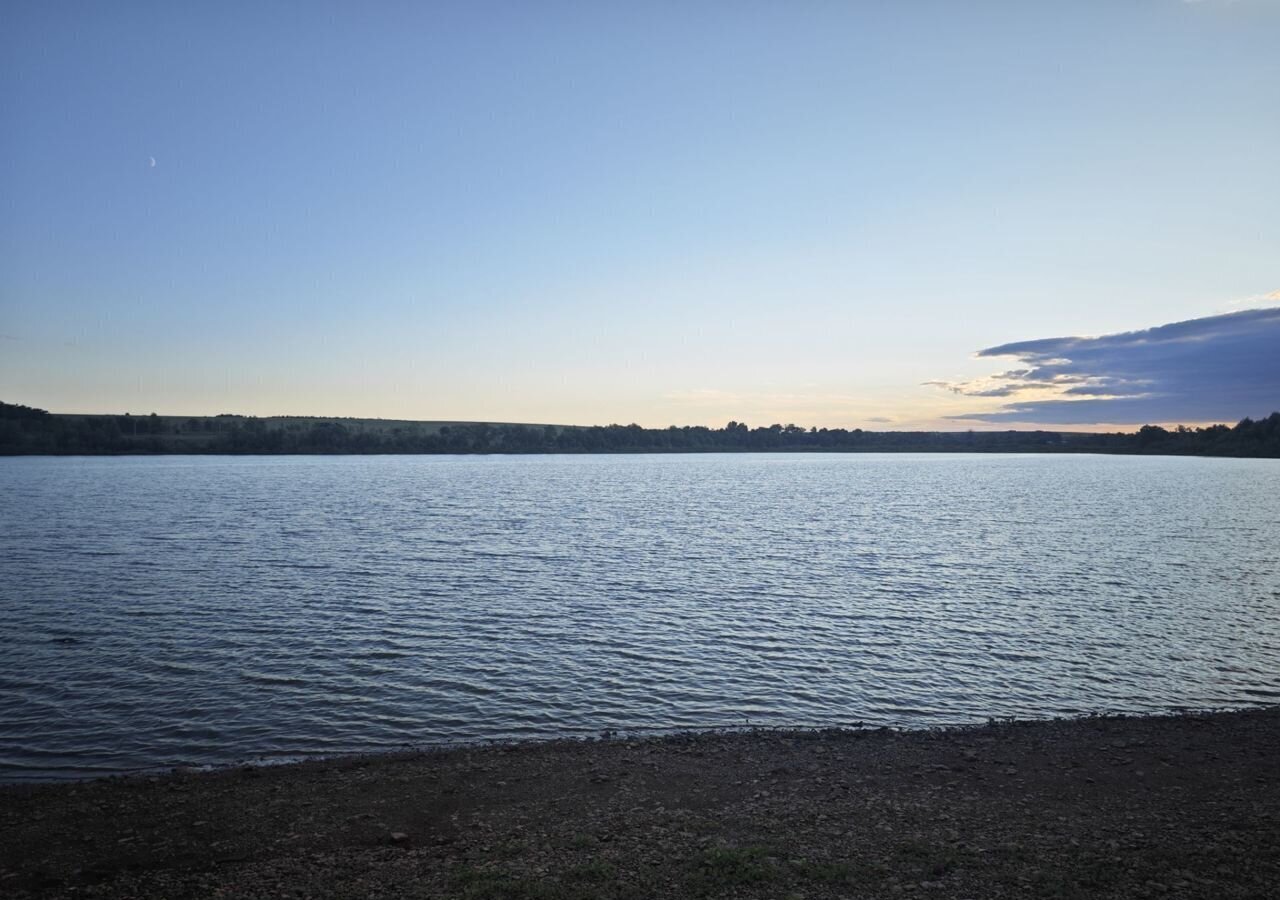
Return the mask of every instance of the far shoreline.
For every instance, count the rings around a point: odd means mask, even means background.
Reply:
[[[1280,458],[1272,455],[1223,455],[1204,453],[1166,453],[1119,450],[1045,450],[885,449],[840,450],[802,449],[745,450],[706,449],[699,450],[501,451],[497,450],[436,452],[394,451],[256,452],[207,451],[161,452],[132,451],[93,453],[0,453],[0,459],[90,459],[113,458],[149,459],[172,458],[248,458],[269,459],[335,457],[449,457],[458,458],[485,457],[489,458],[580,457],[684,456],[697,457],[716,455],[731,456],[775,456],[788,454],[810,456],[895,456],[1048,457],[1098,457],[1267,460]]]
[[[0,455],[321,454],[467,454],[789,452],[1099,453],[1247,457],[1280,457],[1280,411],[1255,421],[1246,417],[1233,426],[1222,424],[1197,427],[1147,425],[1120,432],[1071,431],[1057,428],[926,431],[884,431],[775,424],[755,427],[734,420],[719,428],[697,425],[646,428],[635,424],[575,425],[289,416],[258,417],[229,414],[209,416],[58,414],[27,406],[0,402]]]

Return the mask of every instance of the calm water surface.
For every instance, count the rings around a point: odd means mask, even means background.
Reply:
[[[1280,703],[1280,461],[1078,456],[850,455],[677,456],[0,458],[0,779],[43,778],[468,740],[733,725],[934,724],[1022,716]]]

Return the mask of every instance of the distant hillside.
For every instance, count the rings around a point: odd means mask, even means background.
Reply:
[[[1280,457],[1280,411],[1260,420],[1192,429],[1145,426],[1133,433],[1094,433],[1039,431],[965,432],[882,432],[775,425],[753,428],[735,421],[718,430],[699,425],[648,430],[637,425],[580,426],[309,417],[259,417],[229,415],[206,417],[55,414],[21,405],[0,403],[0,455],[33,454],[334,454],[379,453],[434,454],[485,453],[761,452],[1081,452]]]

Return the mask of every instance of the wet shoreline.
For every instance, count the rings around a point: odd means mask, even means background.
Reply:
[[[1280,707],[1232,712],[1021,722],[936,730],[753,731],[477,746],[214,771],[0,787],[0,891],[13,896],[324,896],[576,898],[599,897],[835,897],[1110,896],[1265,897],[1280,884]]]

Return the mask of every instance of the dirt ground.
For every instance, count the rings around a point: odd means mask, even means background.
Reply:
[[[18,897],[319,897],[600,898],[725,897],[764,898],[897,897],[935,898],[1280,897],[1280,708],[1228,713],[1017,723],[938,731],[862,731],[707,733],[637,740],[561,741],[322,761],[286,766],[0,788],[0,895]]]

